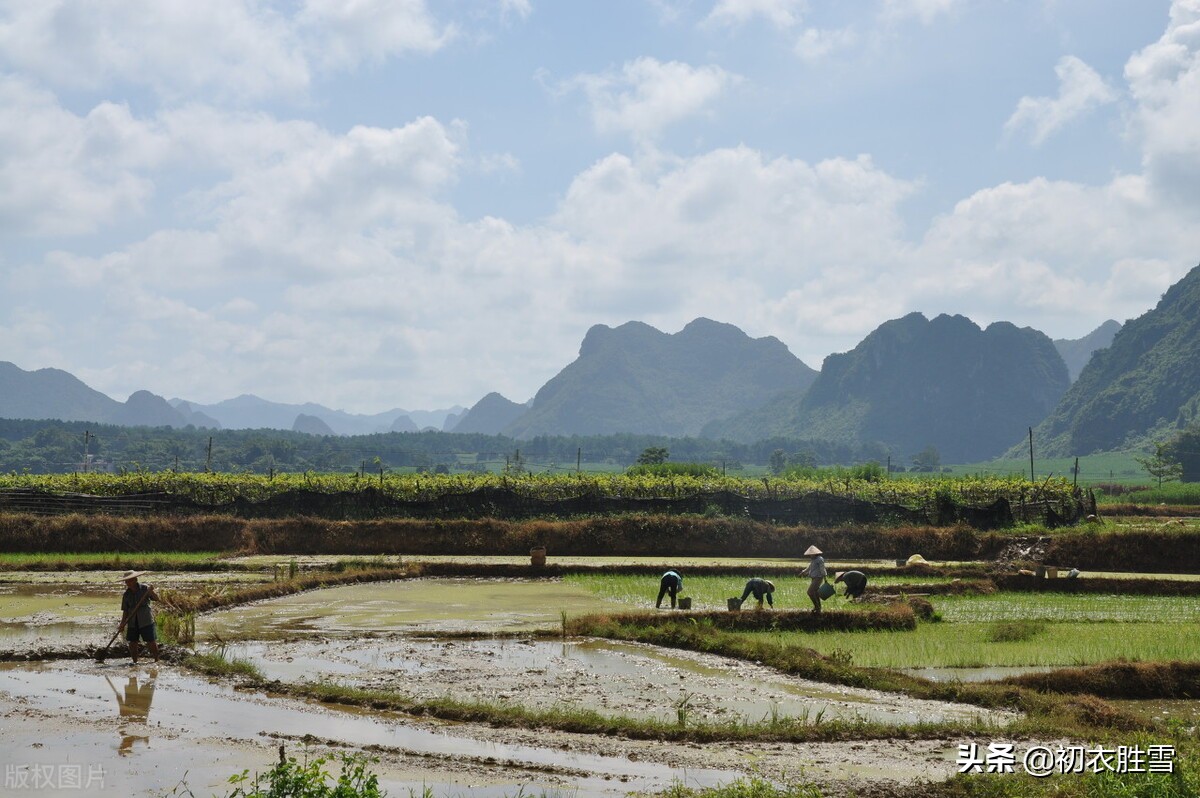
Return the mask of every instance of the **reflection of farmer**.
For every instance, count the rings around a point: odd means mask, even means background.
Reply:
[[[155,687],[156,671],[150,670],[150,678],[140,683],[137,676],[130,676],[124,690],[124,695],[115,687],[110,679],[106,678],[116,697],[122,724],[119,730],[122,738],[118,750],[121,755],[127,755],[132,752],[134,742],[140,740],[149,744],[149,736],[128,734],[125,722],[146,723],[152,701]]]
[[[746,583],[743,594],[740,600],[744,602],[752,593],[757,602],[758,608],[761,609],[765,598],[768,604],[773,608],[773,601],[772,597],[775,587],[771,581],[757,577],[751,579]]]
[[[810,579],[810,584],[807,590],[807,594],[813,605],[813,613],[821,613],[821,601],[819,590],[827,575],[825,564],[822,551],[813,544],[804,552],[804,556],[812,558],[809,564],[802,573]]]
[[[139,639],[146,642],[156,663],[159,657],[155,626],[149,602],[160,599],[151,585],[139,585],[138,578],[146,572],[126,571],[122,578],[126,585],[126,589],[122,597],[121,608],[126,624],[125,630],[132,661],[137,664],[139,653]]]
[[[665,595],[669,594],[672,609],[676,608],[677,599],[677,595],[682,589],[682,578],[675,570],[670,570],[663,574],[660,581],[660,588],[656,602],[656,609],[661,607],[662,602]]]
[[[867,583],[867,576],[860,571],[854,570],[838,574],[835,578],[835,583],[844,583],[846,586],[845,595],[847,599],[861,598],[865,591]]]

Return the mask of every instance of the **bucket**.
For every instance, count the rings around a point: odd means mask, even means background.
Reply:
[[[678,608],[681,610],[690,610],[692,605],[692,599],[689,597],[683,597],[678,599]]]
[[[739,611],[741,607],[742,603],[741,598],[727,598],[727,607],[728,611]]]
[[[531,564],[534,566],[544,566],[546,562],[546,547],[537,547],[530,550]]]
[[[835,587],[827,581],[822,583],[818,589],[818,594],[821,599],[830,599],[835,593]]]
[[[1046,567],[1046,578],[1053,579],[1058,579],[1058,567]]]

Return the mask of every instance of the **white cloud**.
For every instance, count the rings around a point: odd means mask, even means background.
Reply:
[[[300,96],[308,89],[315,69],[345,68],[406,53],[428,53],[441,49],[453,36],[455,28],[437,23],[422,0],[307,0],[302,7],[276,5],[266,0],[224,0],[202,3],[169,0],[94,0],[84,3],[54,0],[29,3],[18,0],[0,0],[0,62],[57,86],[93,88],[119,83],[150,86],[159,95],[174,100],[202,96],[241,102],[271,96]]]
[[[703,24],[733,27],[744,24],[759,16],[778,28],[787,28],[799,23],[808,6],[806,0],[719,0],[705,19]]]
[[[81,117],[61,107],[54,96],[20,80],[0,75],[0,232],[30,235],[66,235],[90,232],[124,214],[138,214],[155,189],[146,171],[161,159],[167,144],[158,131],[134,119],[127,106],[103,102]]]
[[[858,42],[858,36],[852,28],[832,29],[826,30],[814,28],[806,28],[798,39],[794,48],[797,55],[802,59],[809,62],[816,62],[822,60],[835,52],[852,47]]]
[[[255,97],[277,92],[297,93],[310,83],[309,68],[290,21],[264,4],[250,0],[198,3],[169,0],[97,0],[85,3],[51,0],[34,3],[8,0],[0,5],[0,60],[58,86],[96,88],[116,81],[147,85],[166,96],[186,96],[203,91],[230,97]]]
[[[962,5],[965,0],[883,0],[880,15],[884,21],[902,21],[908,19],[916,18],[923,24],[929,25],[939,16],[950,13]]]
[[[530,0],[500,0],[500,6],[502,15],[515,15],[523,19],[528,17],[532,13],[533,9]]]
[[[566,84],[566,88],[581,88],[587,97],[596,129],[603,133],[628,133],[641,140],[653,139],[671,124],[700,113],[738,78],[717,66],[694,67],[677,61],[661,62],[651,57],[642,57],[624,64],[619,72],[578,75]]]
[[[1066,56],[1061,58],[1055,68],[1059,83],[1058,97],[1023,97],[1018,103],[1017,108],[1005,124],[1005,132],[1012,133],[1027,127],[1031,129],[1030,138],[1034,145],[1039,145],[1072,121],[1098,107],[1114,102],[1118,95],[1097,72],[1077,57]]]
[[[1158,41],[1133,55],[1126,64],[1125,73],[1131,93],[1137,104],[1132,121],[1134,132],[1142,141],[1144,166],[1155,183],[1174,197],[1200,206],[1200,0],[1177,0],[1172,5],[1168,29]]]
[[[314,57],[327,66],[338,67],[352,67],[365,60],[379,62],[387,57],[410,52],[431,53],[443,47],[454,35],[454,27],[443,27],[430,15],[424,0],[307,0],[295,22],[309,42]],[[518,0],[513,10],[520,12],[523,4]],[[510,1],[504,4],[506,11],[514,4]]]

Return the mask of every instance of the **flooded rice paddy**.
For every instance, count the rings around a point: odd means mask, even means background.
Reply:
[[[808,769],[834,781],[930,779],[953,775],[956,740],[800,744],[651,742],[542,730],[502,729],[479,724],[440,722],[235,689],[177,666],[75,660],[0,665],[0,756],[8,762],[49,767],[103,770],[103,785],[89,794],[153,794],[185,785],[199,796],[226,792],[226,778],[245,769],[263,772],[276,760],[279,742],[299,754],[306,734],[313,751],[365,750],[380,760],[375,770],[394,796],[431,787],[436,795],[515,795],[519,791],[567,792],[584,796],[660,791],[676,783],[714,786],[754,772],[782,783]],[[671,722],[683,708],[692,722],[859,719],[892,724],[982,720],[1000,729],[1014,717],[1007,713],[805,681],[753,663],[648,646],[587,639],[548,639],[561,628],[563,614],[630,609],[630,605],[564,580],[415,579],[312,591],[207,614],[197,619],[198,647],[254,663],[267,678],[286,683],[319,682],[398,692],[419,701],[453,698],[543,709],[579,706],[606,715]],[[0,584],[0,650],[102,647],[119,621],[119,574],[94,573],[6,574]],[[143,579],[161,589],[212,590],[271,578],[271,570],[261,573],[160,574]],[[647,604],[651,604],[656,581],[647,577]]]

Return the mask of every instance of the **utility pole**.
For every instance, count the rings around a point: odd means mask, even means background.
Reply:
[[[581,447],[577,447],[577,474],[581,473]]]
[[[1074,469],[1073,488],[1077,488],[1078,479],[1079,471],[1079,458],[1075,457]]]
[[[1030,476],[1031,482],[1035,482],[1034,469],[1033,433],[1032,427],[1029,427],[1029,444],[1030,466]]]
[[[90,430],[85,430],[85,444],[83,462],[83,470],[86,474],[88,470],[89,464],[90,436]]]
[[[213,440],[212,436],[209,436],[208,441],[207,447],[206,466],[206,472],[211,473],[212,449]]]

